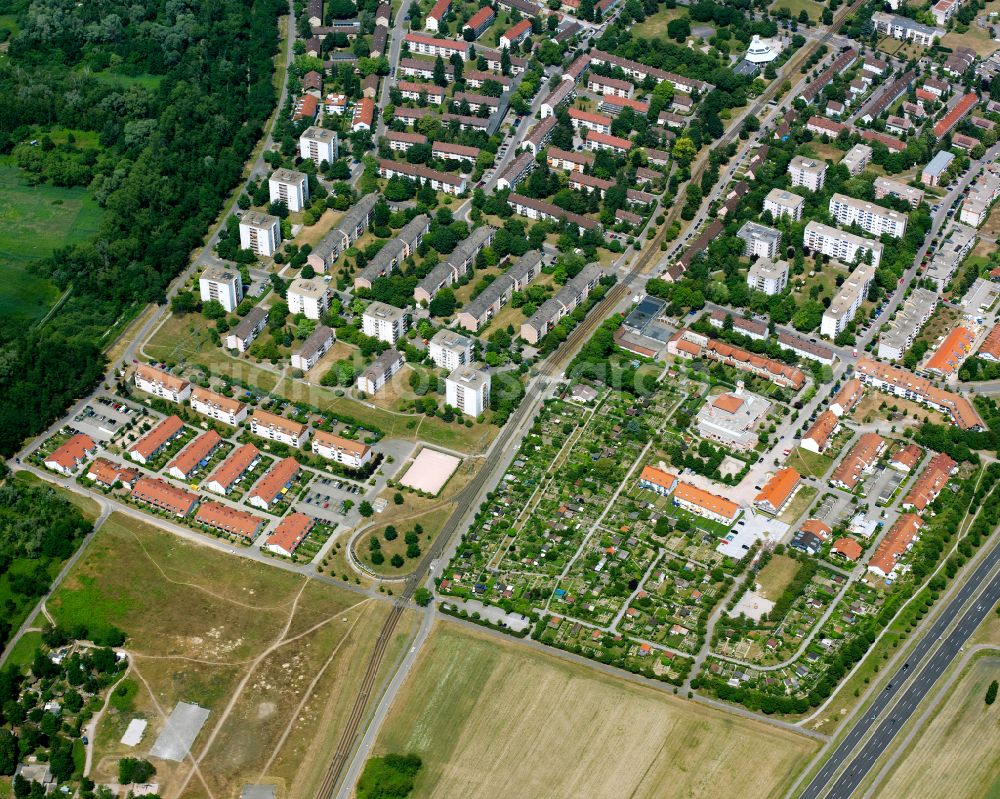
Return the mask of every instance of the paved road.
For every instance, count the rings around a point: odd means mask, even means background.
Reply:
[[[800,795],[800,799],[818,799],[823,796],[833,799],[846,799],[855,791],[947,667],[963,650],[967,641],[1000,600],[1000,572],[987,579],[1000,563],[1000,541],[996,541],[990,551],[920,640],[907,661],[893,676],[890,684],[864,712],[821,770]],[[962,608],[974,598],[972,606],[959,618]],[[852,758],[852,754],[869,733],[873,733]],[[946,631],[955,619],[959,619],[953,630],[945,636]],[[836,776],[845,765],[843,774]]]

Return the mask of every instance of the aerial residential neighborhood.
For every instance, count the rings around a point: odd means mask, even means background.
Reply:
[[[155,6],[6,4],[0,12],[0,84],[12,99],[0,121],[5,242],[0,242],[1,546],[0,793],[17,797],[234,797],[264,799],[466,796],[984,797],[995,791],[1000,589],[1000,9],[966,0],[923,3],[558,0],[309,0]]]

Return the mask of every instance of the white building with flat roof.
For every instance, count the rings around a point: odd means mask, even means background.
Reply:
[[[491,382],[489,374],[466,365],[456,367],[446,379],[446,404],[468,415],[477,416],[484,412],[489,403]]]
[[[743,256],[773,259],[780,254],[781,231],[751,221],[747,221],[739,230],[737,234],[744,242]]]
[[[217,266],[209,266],[202,274],[199,279],[200,298],[202,302],[216,301],[220,303],[225,310],[230,313],[234,312],[243,298],[243,288],[241,276],[238,270]]]
[[[914,208],[918,207],[924,197],[925,191],[883,176],[879,176],[874,180],[875,199],[879,200],[889,196],[906,201]]]
[[[791,183],[793,187],[804,187],[811,191],[818,191],[824,187],[827,164],[822,160],[800,156],[796,156],[789,162],[788,171],[791,177]]]
[[[240,243],[241,248],[250,250],[259,256],[268,257],[273,255],[281,241],[280,222],[279,217],[255,211],[246,211],[240,219],[239,225]]]
[[[313,161],[316,166],[320,167],[323,162],[332,163],[337,160],[339,153],[338,135],[335,131],[315,126],[310,126],[301,135],[299,141],[299,149],[301,158]]]
[[[841,162],[848,170],[851,175],[855,176],[859,174],[866,168],[870,161],[873,154],[873,150],[870,146],[862,144],[858,144],[846,153]]]
[[[854,318],[866,298],[876,271],[875,266],[861,262],[842,285],[823,315],[821,323],[821,334],[832,339],[841,333]]]
[[[887,234],[895,238],[900,238],[904,235],[907,221],[906,215],[873,203],[853,198],[836,192],[829,201],[829,211],[839,224],[846,226],[857,225],[870,234],[877,236]]]
[[[747,277],[748,286],[752,289],[770,295],[780,294],[788,284],[789,266],[788,261],[773,261],[767,258],[760,258],[751,265]]]
[[[787,216],[793,221],[799,221],[802,217],[804,198],[797,194],[778,188],[773,188],[764,199],[763,210],[771,213],[772,218],[776,220],[783,216]]]
[[[296,278],[289,287],[286,296],[286,300],[291,314],[304,314],[308,319],[319,320],[329,307],[329,290],[325,282],[319,278]]]
[[[879,265],[884,246],[879,242],[861,237],[811,220],[804,230],[803,245],[811,250],[819,252],[847,264],[851,264],[871,252],[874,267]]]
[[[269,176],[269,196],[271,202],[284,202],[289,211],[296,212],[304,210],[309,199],[308,177],[305,173],[280,167]]]
[[[909,296],[886,332],[880,336],[877,353],[879,358],[892,361],[901,359],[906,351],[910,349],[917,335],[930,318],[937,306],[938,300],[937,294],[925,288],[917,288]]]
[[[470,338],[449,330],[440,330],[431,338],[428,349],[430,358],[437,366],[451,370],[471,363],[473,346]]]
[[[770,407],[770,403],[764,398],[745,390],[741,381],[734,392],[710,397],[697,413],[696,420],[699,435],[735,449],[748,450],[757,444],[756,426],[765,415]]]
[[[365,335],[376,338],[394,345],[407,330],[409,317],[406,311],[378,301],[371,303],[363,313],[362,320],[362,329]]]

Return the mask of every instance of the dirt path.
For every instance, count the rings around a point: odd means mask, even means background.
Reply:
[[[119,679],[109,687],[105,700],[101,708],[92,718],[84,730],[87,741],[85,747],[86,755],[83,775],[89,776],[92,766],[93,752],[95,744],[97,726],[108,708],[113,693],[120,683],[128,676],[132,669],[132,657],[128,656],[128,666]]]

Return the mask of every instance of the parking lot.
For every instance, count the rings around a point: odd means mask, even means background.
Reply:
[[[85,407],[81,413],[74,417],[72,424],[75,429],[90,436],[95,440],[106,441],[119,432],[124,425],[141,417],[144,413],[143,409],[126,404],[116,399],[100,396]]]
[[[352,501],[355,508],[365,497],[365,488],[354,483],[337,478],[317,476],[309,485],[306,495],[297,503],[296,510],[335,524],[343,521],[345,515],[343,505],[345,501]]]

